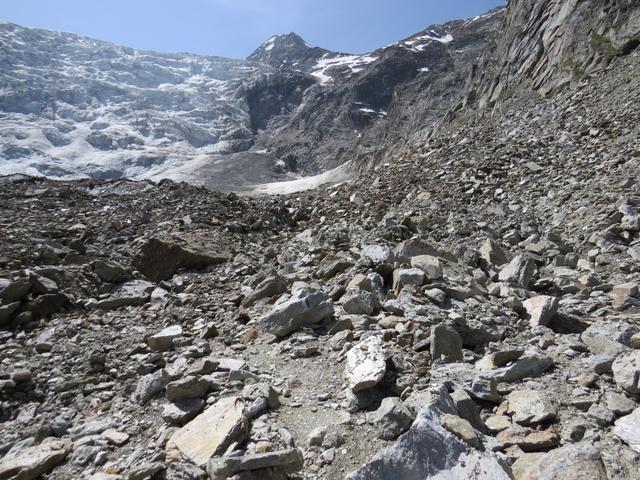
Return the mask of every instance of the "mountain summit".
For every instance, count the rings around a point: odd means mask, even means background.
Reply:
[[[318,47],[313,47],[306,42],[302,37],[293,32],[285,35],[277,35],[270,38],[257,48],[252,54],[247,57],[247,60],[251,62],[258,62],[278,68],[296,69],[306,71],[321,57],[326,54],[330,53],[329,51]]]

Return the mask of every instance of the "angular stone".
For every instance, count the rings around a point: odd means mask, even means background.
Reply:
[[[510,363],[518,360],[524,354],[524,350],[505,350],[491,353],[478,360],[475,365],[477,369],[484,370],[492,370],[498,368],[504,367]]]
[[[434,361],[442,361],[445,363],[463,362],[462,343],[462,339],[455,329],[443,323],[433,326],[431,332],[431,341],[430,348],[431,356]]]
[[[587,416],[593,420],[597,424],[603,427],[611,425],[615,421],[615,416],[609,409],[602,405],[597,403],[593,403],[590,407],[587,412]]]
[[[110,283],[118,282],[121,278],[125,276],[127,272],[125,267],[114,261],[107,262],[102,260],[97,260],[91,263],[94,272],[102,281]]]
[[[376,294],[368,291],[357,289],[349,289],[341,299],[342,305],[345,313],[357,315],[370,315],[382,307]]]
[[[479,409],[475,402],[465,390],[461,388],[458,388],[451,393],[451,397],[454,403],[459,416],[469,422],[477,431],[485,431],[485,427],[481,418]]]
[[[314,292],[305,296],[306,292],[300,291],[289,300],[278,305],[268,314],[262,317],[258,322],[259,326],[265,331],[279,337],[283,337],[299,329],[316,324],[332,316],[334,312],[333,304],[329,296],[321,292]]]
[[[638,295],[639,285],[636,283],[631,282],[627,283],[614,286],[610,294],[612,298],[612,305],[615,310],[624,310],[634,303],[640,303],[638,302],[633,302]]]
[[[155,287],[152,283],[142,280],[133,280],[122,285],[112,292],[110,296],[104,299],[87,301],[87,308],[100,309],[107,310],[120,308],[126,306],[137,306],[142,305],[147,302],[150,298],[151,293]]]
[[[492,433],[496,433],[511,427],[512,425],[511,421],[509,417],[505,415],[492,415],[485,420],[485,425]]]
[[[363,247],[360,254],[362,258],[370,260],[374,263],[392,263],[394,260],[394,255],[390,247],[385,246],[381,245],[368,245]]]
[[[424,283],[426,278],[425,274],[421,269],[415,268],[409,269],[396,269],[393,273],[393,291],[399,292],[403,287],[407,285],[420,286]]]
[[[529,352],[516,361],[511,365],[488,372],[497,382],[515,382],[527,377],[535,377],[540,375],[551,367],[554,363],[552,358],[543,354],[535,352]]]
[[[26,298],[30,291],[31,287],[31,281],[27,278],[20,278],[12,281],[8,281],[2,288],[0,285],[0,298],[6,303],[18,302]]]
[[[157,394],[161,392],[169,380],[168,376],[164,370],[159,371],[142,376],[138,381],[135,391],[133,395],[134,400],[141,404],[144,404]]]
[[[582,480],[586,479],[593,480],[608,480],[605,466],[599,451],[596,447],[588,443],[579,443],[566,445],[546,453],[527,453],[519,457],[512,466],[513,473],[516,480]]]
[[[336,257],[331,257],[323,260],[320,265],[316,274],[317,277],[327,280],[332,278],[348,269],[353,266],[353,262],[347,259],[335,258]]]
[[[413,416],[406,406],[402,402],[399,397],[385,397],[381,403],[377,411],[372,414],[372,420],[378,431],[378,435],[381,439],[388,440],[393,440],[409,429],[413,421]]]
[[[623,395],[612,391],[605,392],[604,398],[607,408],[616,415],[620,416],[629,414],[638,406],[634,401]]]
[[[180,426],[191,420],[201,412],[206,402],[202,399],[194,398],[192,399],[187,399],[165,405],[165,406],[162,412],[162,418],[171,425]]]
[[[512,479],[507,466],[493,454],[479,452],[471,449],[441,425],[441,414],[435,409],[430,407],[422,410],[409,430],[392,445],[376,453],[367,464],[347,476],[347,480],[386,480],[409,479],[421,480],[430,478],[477,480],[503,480]]]
[[[226,480],[241,472],[255,472],[256,478],[287,478],[287,476],[301,470],[304,464],[303,456],[301,451],[297,449],[290,449],[264,453],[259,453],[242,456],[228,456],[212,458],[208,463],[207,472],[212,480]],[[264,471],[264,475],[259,474]]]
[[[592,353],[600,355],[617,355],[627,350],[632,336],[640,331],[640,328],[634,324],[621,321],[605,320],[601,320],[594,323],[581,333],[580,338],[587,346]]]
[[[377,336],[371,336],[352,347],[347,353],[345,370],[345,374],[351,391],[355,393],[372,387],[378,384],[382,379],[386,371],[386,361],[383,349],[382,339]]]
[[[210,383],[206,379],[193,376],[187,376],[183,378],[166,384],[166,396],[169,401],[173,402],[177,402],[182,400],[198,398],[204,398],[210,389]]]
[[[439,260],[437,257],[429,255],[421,255],[411,258],[411,266],[419,269],[423,271],[426,276],[427,280],[436,280],[441,278],[443,273],[441,265]]]
[[[458,416],[454,415],[444,415],[442,418],[442,423],[443,427],[460,439],[469,445],[478,448],[482,445],[480,437],[469,421]]]
[[[529,426],[557,418],[557,409],[542,392],[535,390],[519,390],[511,393],[506,397],[509,403],[507,412],[512,416],[512,420],[521,425]]]
[[[547,326],[557,311],[559,302],[557,298],[543,295],[539,295],[528,299],[523,302],[523,306],[527,312],[529,319],[529,323],[530,327],[543,326]]]
[[[70,450],[69,445],[61,440],[49,438],[44,440],[41,444],[23,449],[19,451],[14,455],[8,455],[0,460],[0,479],[31,480],[39,478],[49,472],[65,459]]]
[[[170,279],[179,268],[202,268],[207,266],[226,262],[228,259],[226,255],[220,255],[220,245],[201,245],[196,239],[177,238],[151,238],[147,240],[133,260],[133,265],[149,279],[155,282]]]
[[[247,420],[243,412],[244,403],[237,397],[227,397],[219,400],[213,405],[192,420],[186,425],[173,434],[166,446],[167,460],[176,459],[183,459],[198,466],[205,466],[212,457],[224,454],[229,446],[235,442],[240,441],[244,438],[247,432]]]
[[[398,260],[407,262],[413,257],[423,255],[438,256],[438,251],[430,244],[426,240],[417,237],[403,241],[397,245],[394,252],[396,257]]]
[[[631,414],[620,418],[616,422],[612,432],[619,438],[626,443],[635,451],[640,453],[640,408],[636,408]]]
[[[15,312],[17,311],[21,304],[17,302],[10,303],[6,305],[0,305],[0,327],[9,324]]]
[[[509,261],[507,253],[494,241],[491,239],[485,239],[479,249],[480,258],[485,261],[488,265],[499,266],[503,265]]]
[[[117,446],[121,446],[128,442],[129,438],[129,434],[113,429],[107,429],[101,433],[101,436],[106,439],[108,443]]]
[[[246,308],[250,308],[252,306],[258,301],[264,298],[270,298],[286,292],[288,288],[286,281],[278,275],[273,275],[268,277],[264,280],[250,293],[246,296],[241,305]]]
[[[524,255],[518,255],[501,270],[499,274],[499,280],[506,283],[516,284],[526,288],[529,286],[533,274],[535,270],[535,265],[532,259]]]
[[[560,436],[555,428],[551,427],[545,430],[540,431],[520,426],[513,426],[500,432],[496,435],[496,439],[499,443],[502,450],[516,445],[526,452],[543,450],[557,446],[560,441]]]
[[[151,336],[146,339],[146,343],[152,351],[159,352],[167,351],[173,349],[173,340],[183,335],[183,331],[181,325],[172,325]]]
[[[612,368],[615,382],[632,395],[636,395],[640,393],[640,350],[633,350],[619,355],[613,363]]]

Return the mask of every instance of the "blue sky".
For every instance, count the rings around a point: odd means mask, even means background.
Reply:
[[[504,4],[503,0],[0,0],[0,19],[28,26],[45,28],[76,33],[133,47],[165,51],[181,51],[244,58],[272,34],[296,32],[311,44],[338,51],[357,53],[370,51],[408,36],[432,24],[476,16],[496,6]]]

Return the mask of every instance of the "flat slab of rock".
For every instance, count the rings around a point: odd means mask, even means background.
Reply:
[[[302,290],[299,294],[294,296],[289,300],[278,305],[268,314],[262,317],[258,322],[261,329],[279,337],[283,337],[300,329],[320,322],[332,316],[334,312],[333,304],[329,296],[322,292],[313,292],[307,295]]]
[[[152,283],[142,280],[133,280],[122,285],[112,292],[110,296],[104,299],[92,300],[87,303],[87,308],[100,309],[105,310],[115,309],[127,306],[137,306],[145,304],[150,298],[150,296],[155,287]]]
[[[383,343],[381,338],[377,336],[371,336],[360,342],[354,346],[348,351],[346,361],[345,373],[350,389],[355,393],[377,385],[382,379],[386,371],[386,362],[383,347]]]
[[[147,338],[146,342],[150,349],[156,352],[160,352],[170,350],[173,346],[173,340],[183,335],[183,331],[181,325],[172,325]]]
[[[554,363],[552,358],[541,353],[533,352],[529,352],[510,365],[487,372],[487,374],[494,378],[498,382],[514,382],[527,377],[535,377],[540,375],[550,368]]]
[[[629,445],[629,447],[638,452],[640,452],[640,408],[636,408],[631,414],[620,418],[616,421],[613,429],[613,433],[622,440]]]
[[[287,449],[278,451],[240,456],[229,456],[212,458],[209,463],[207,469],[209,475],[212,480],[224,480],[229,478],[240,472],[255,471],[259,471],[267,468],[276,470],[284,476],[294,473],[302,469],[304,462],[302,452],[297,449]],[[269,474],[265,474],[264,478],[271,478]]]
[[[430,352],[433,360],[448,363],[463,362],[463,357],[462,347],[463,343],[461,337],[454,328],[448,325],[442,323],[433,327],[431,334]]]
[[[512,479],[509,468],[493,454],[485,454],[471,449],[442,426],[440,415],[432,406],[422,410],[409,430],[392,445],[376,453],[367,464],[347,476],[347,480],[365,480],[432,479],[430,478],[477,480],[503,480]]]
[[[598,449],[594,445],[583,443],[585,444],[571,444],[552,450],[547,453],[527,453],[518,458],[512,467],[515,480],[582,480],[586,479],[593,480],[607,480],[608,478],[602,458]]]
[[[222,263],[228,260],[227,256],[220,254],[220,245],[204,245],[194,239],[186,238],[172,237],[168,238],[151,238],[147,240],[133,260],[133,265],[150,280],[156,282],[170,279],[179,268],[201,268],[211,265]]]
[[[513,421],[521,425],[534,425],[549,420],[555,419],[557,415],[557,409],[542,392],[534,390],[519,390],[511,393],[506,397],[509,403],[507,411],[512,417]]]
[[[530,285],[531,278],[535,270],[535,265],[532,259],[524,255],[518,255],[511,260],[499,273],[499,280],[506,283],[516,284],[526,288]]]
[[[224,454],[228,447],[234,442],[241,440],[247,433],[247,419],[243,412],[243,402],[237,397],[229,397],[218,400],[217,402],[173,434],[166,446],[167,460],[185,460],[199,466],[205,466],[212,457]]]
[[[5,457],[0,461],[0,479],[6,479],[29,480],[36,479],[49,472],[65,459],[69,451],[69,446],[61,440],[47,439],[39,445],[28,447],[18,452],[15,456]]]

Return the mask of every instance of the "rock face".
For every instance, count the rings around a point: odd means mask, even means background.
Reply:
[[[441,425],[440,416],[434,408],[426,408],[420,412],[416,420],[408,432],[399,439],[395,444],[380,451],[363,467],[347,476],[347,480],[388,480],[401,478],[413,480],[432,478],[463,478],[472,480],[507,479],[511,478],[508,468],[492,455],[471,450]]]
[[[613,433],[631,447],[635,452],[640,452],[640,408],[636,408],[632,413],[617,420],[613,429]]]
[[[243,413],[243,403],[236,397],[228,397],[220,400],[210,407],[172,435],[166,447],[167,456],[176,460],[183,458],[199,466],[205,466],[213,456],[223,454],[233,442],[241,440],[246,433],[247,420]]]

